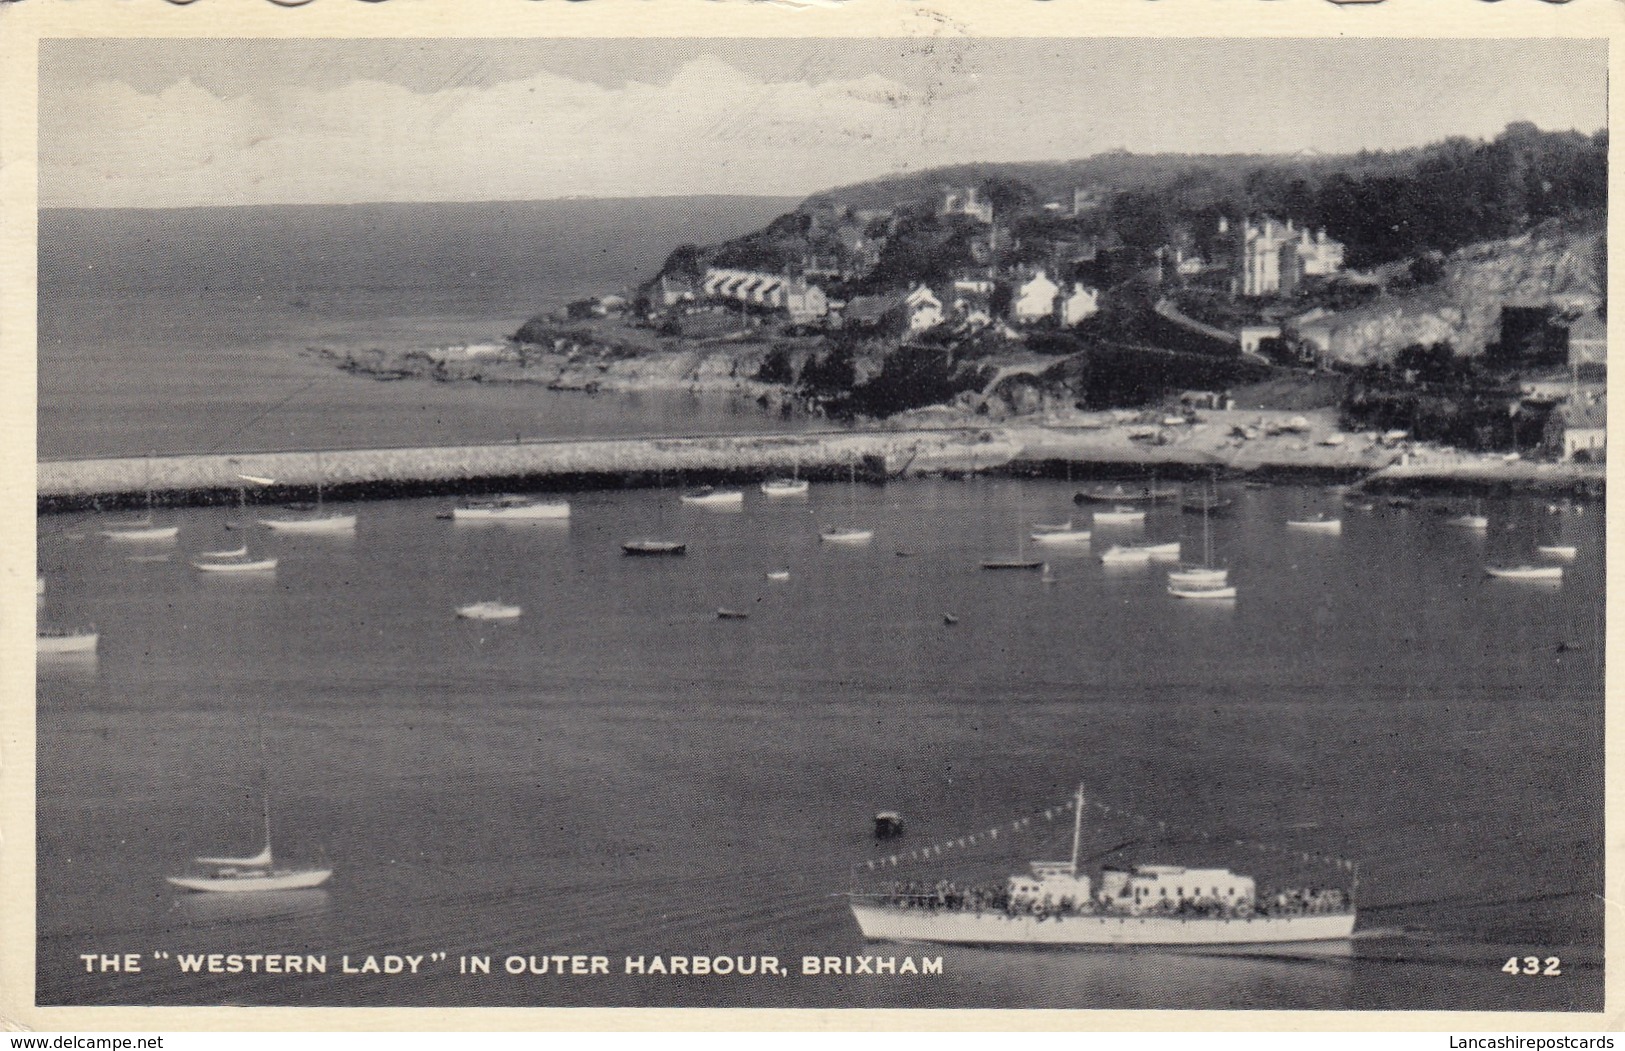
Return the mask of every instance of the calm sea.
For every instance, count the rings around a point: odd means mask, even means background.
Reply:
[[[1097,560],[1110,535],[1071,555],[1049,553],[1054,576],[979,570],[978,559],[1017,552],[1026,525],[1072,514],[1071,489],[1058,482],[985,480],[815,487],[806,502],[767,503],[752,490],[736,515],[680,507],[672,492],[580,493],[563,528],[471,528],[436,519],[442,500],[361,504],[354,539],[323,540],[224,530],[227,509],[182,510],[176,547],[142,552],[98,539],[93,516],[41,519],[42,621],[99,628],[99,658],[41,664],[38,697],[38,1000],[44,1004],[551,1005],[1602,1009],[1603,524],[1599,507],[1554,514],[1535,500],[1486,501],[1487,535],[1458,531],[1427,509],[1346,510],[1342,536],[1294,535],[1283,521],[1339,504],[1322,488],[1234,489],[1235,514],[1214,521],[1214,546],[1242,591],[1234,605],[1187,604],[1166,595],[1160,568],[1110,572]],[[1151,819],[1091,817],[1084,849],[1097,862],[1219,862],[1275,885],[1343,879],[1303,853],[1361,860],[1361,935],[1348,956],[1285,953],[1248,959],[1166,954],[866,946],[842,901],[855,865],[899,850],[871,840],[871,815],[895,807],[908,821],[904,851],[981,831],[1064,802],[1080,780],[1101,803]],[[637,977],[619,973],[628,954],[847,955],[942,955],[944,974],[926,977]],[[261,783],[267,783],[279,857],[334,867],[325,890],[241,898],[177,893],[164,882],[194,855],[258,849]],[[1063,822],[1034,822],[1033,830],[895,869],[905,879],[994,877],[1067,848]],[[185,975],[152,952],[327,953],[327,975]],[[1561,538],[1580,552],[1557,587],[1486,580],[1482,568]],[[218,579],[192,570],[185,557],[246,539],[281,565],[265,579]],[[609,976],[506,975],[504,958],[561,953],[608,955]],[[447,953],[415,975],[340,974],[340,955]],[[1200,553],[1202,521],[1167,509],[1124,538],[1175,536]],[[685,559],[625,559],[618,543],[651,532],[687,540]],[[510,624],[457,621],[454,605],[497,597],[525,608]],[[80,953],[147,953],[140,975],[85,974]],[[858,520],[878,534],[864,549],[820,546],[818,526]],[[1513,977],[1500,970],[1510,956],[1559,957],[1559,976]],[[492,975],[457,974],[463,955],[491,955]]]
[[[781,427],[746,399],[678,394],[591,398],[530,388],[378,381],[344,374],[304,353],[309,346],[427,348],[501,339],[533,314],[585,295],[621,289],[650,277],[674,246],[710,243],[752,231],[796,204],[784,198],[710,197],[600,201],[131,210],[44,210],[40,216],[38,440],[40,458],[485,442],[514,438],[734,431]]]

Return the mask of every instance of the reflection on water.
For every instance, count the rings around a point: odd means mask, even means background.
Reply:
[[[180,892],[173,898],[172,911],[184,924],[192,926],[228,925],[250,921],[307,919],[329,907],[329,892],[324,889],[233,893]]]
[[[183,564],[130,565],[114,544],[66,540],[92,519],[41,519],[39,552],[53,621],[101,626],[101,657],[93,675],[40,674],[38,694],[38,966],[40,1002],[919,1006],[1505,1008],[1501,961],[1534,943],[1564,955],[1565,975],[1519,993],[1529,1009],[1601,1005],[1602,516],[1551,519],[1530,501],[1486,501],[1490,535],[1470,539],[1432,515],[1395,507],[1349,518],[1340,537],[1290,539],[1283,522],[1325,496],[1295,488],[1235,489],[1233,515],[1211,522],[1214,553],[1242,593],[1233,605],[1168,596],[1165,565],[1113,571],[1088,552],[1044,554],[1057,578],[981,571],[978,561],[1070,511],[1070,486],[984,480],[813,488],[805,503],[747,495],[742,513],[681,510],[668,490],[573,494],[570,522],[447,527],[434,500],[362,504],[353,538],[252,536],[254,554],[280,559],[275,577],[227,587]],[[866,945],[841,897],[857,863],[874,857],[873,814],[894,808],[906,816],[908,851],[1062,802],[1081,779],[1094,797],[1167,826],[1085,828],[1092,863],[1220,863],[1270,886],[1302,886],[1299,853],[1361,859],[1361,929],[1409,933],[1355,941],[1352,956],[1321,958],[943,949],[944,975],[888,982],[813,979],[651,984],[615,974],[588,982],[338,979],[86,978],[75,954],[159,941],[172,951],[591,953],[922,954],[922,947]],[[332,859],[331,893],[309,909],[177,899],[163,881],[197,844],[255,842],[262,786],[255,728],[263,720],[279,853]],[[997,855],[913,862],[898,878],[998,881],[1057,848],[1049,839],[1000,837]],[[1484,563],[1526,561],[1533,542],[1559,534],[1580,549],[1559,587],[1491,586]],[[180,513],[182,558],[218,545],[225,508]],[[686,559],[625,559],[619,544],[661,527],[688,542]],[[496,595],[526,612],[500,626],[457,621],[455,605]],[[1144,532],[1200,546],[1201,521],[1158,508]],[[857,520],[883,538],[860,548],[820,543],[820,523]],[[1267,840],[1284,856],[1241,847]]]

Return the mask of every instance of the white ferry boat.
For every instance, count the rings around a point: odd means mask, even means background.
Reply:
[[[850,908],[862,932],[868,940],[983,945],[1220,947],[1339,941],[1352,938],[1357,917],[1352,895],[1334,889],[1285,891],[1260,895],[1254,879],[1223,868],[1197,868],[1174,865],[1142,865],[1129,869],[1103,868],[1098,886],[1078,865],[1084,802],[1081,788],[1076,797],[1071,860],[1030,862],[1030,872],[1011,875],[1003,887],[961,887],[946,883],[901,886],[888,892],[850,895]]]
[[[453,521],[502,521],[557,520],[570,518],[571,507],[567,501],[542,501],[526,496],[504,494],[492,498],[467,501],[455,507],[451,513]]]

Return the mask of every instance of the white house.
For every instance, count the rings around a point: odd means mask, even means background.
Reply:
[[[784,286],[783,306],[788,312],[793,323],[806,324],[823,318],[829,313],[830,305],[827,296],[820,287],[809,283],[804,278],[788,282]]]
[[[1061,302],[1060,313],[1062,324],[1066,326],[1075,325],[1099,311],[1099,291],[1075,282],[1070,292],[1065,295]]]
[[[942,303],[926,285],[921,284],[912,289],[905,298],[905,308],[909,333],[916,333],[934,327],[942,322],[944,316]]]
[[[1283,332],[1278,324],[1246,324],[1241,327],[1239,335],[1241,351],[1245,354],[1259,354],[1262,342],[1266,339],[1279,339]]]
[[[1060,291],[1059,285],[1048,279],[1044,270],[1038,270],[1035,276],[1018,288],[1012,308],[1013,316],[1018,323],[1031,323],[1054,315],[1056,298]]]

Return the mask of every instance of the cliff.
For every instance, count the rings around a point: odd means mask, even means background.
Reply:
[[[1461,353],[1476,355],[1498,340],[1503,306],[1548,306],[1577,313],[1594,310],[1605,300],[1605,237],[1600,216],[1574,220],[1549,222],[1519,236],[1467,246],[1447,258],[1439,281],[1408,292],[1386,294],[1362,306],[1321,319],[1317,324],[1329,332],[1329,355],[1340,361],[1358,365],[1387,359],[1407,345],[1449,342]]]

